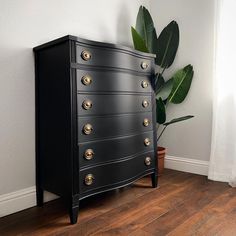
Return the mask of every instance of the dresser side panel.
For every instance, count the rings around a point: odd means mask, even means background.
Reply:
[[[39,181],[38,181],[43,189],[52,192],[61,196],[66,196],[72,192],[72,138],[71,125],[72,121],[71,116],[71,92],[70,57],[70,42],[69,41],[43,49],[35,52],[36,64],[36,146],[36,161],[38,170],[37,173]]]

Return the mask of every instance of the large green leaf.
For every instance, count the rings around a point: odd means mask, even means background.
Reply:
[[[144,17],[143,10],[143,6],[140,6],[139,9],[136,20],[136,24],[135,28],[139,34],[144,40],[146,39],[146,35],[144,25]]]
[[[185,98],[187,95],[190,88],[194,72],[193,69],[192,65],[188,65],[182,69],[178,70],[173,77],[173,87],[170,95],[168,99],[168,101],[172,103],[177,104],[181,103]]]
[[[171,124],[183,121],[193,118],[195,116],[189,115],[187,116],[185,116],[173,119],[170,121],[163,124],[165,126],[171,125]]]
[[[133,40],[134,46],[135,49],[143,52],[149,52],[143,39],[136,30],[132,27],[131,26],[131,31]]]
[[[156,122],[160,124],[163,124],[166,120],[166,114],[165,105],[161,98],[157,99],[156,100]]]
[[[155,92],[156,94],[160,91],[162,87],[165,83],[165,81],[162,75],[160,74],[156,74],[155,77]]]
[[[170,121],[163,124],[164,127],[160,133],[157,139],[158,142],[159,140],[163,134],[166,128],[170,125],[174,123],[180,122],[186,120],[193,118],[195,116],[189,115],[187,116],[185,116],[173,119]]]
[[[156,55],[156,64],[163,68],[167,68],[171,66],[175,58],[179,44],[179,28],[177,22],[173,21],[172,21],[163,29],[160,35],[157,40],[155,53]]]
[[[173,80],[172,78],[167,81],[165,82],[164,83],[157,93],[156,94],[156,99],[159,99],[161,97],[163,101],[167,99],[169,96],[172,90],[173,84]]]
[[[149,52],[154,53],[156,52],[157,38],[156,32],[152,18],[149,12],[145,7],[141,6],[140,6],[136,21],[136,30],[143,39],[145,43],[147,48],[148,48]]]

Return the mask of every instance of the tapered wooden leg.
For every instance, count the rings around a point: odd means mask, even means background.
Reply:
[[[158,176],[156,172],[155,171],[152,175],[151,173],[152,187],[155,188],[158,186]]]
[[[70,220],[71,224],[76,224],[77,222],[79,211],[79,201],[75,202],[77,201],[72,201],[71,205],[70,206],[69,212]]]
[[[44,200],[44,192],[42,188],[38,186],[36,188],[36,194],[37,202],[37,206],[43,206]]]

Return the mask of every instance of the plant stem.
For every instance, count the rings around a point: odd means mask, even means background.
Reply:
[[[157,143],[158,142],[163,133],[167,127],[166,125],[161,132],[157,139]]]
[[[156,74],[157,80],[159,76],[159,75],[163,75],[164,72],[166,68],[164,67],[161,73],[161,70],[162,68],[163,67],[159,66],[159,70]]]
[[[165,66],[160,74],[163,75],[164,72],[166,68]]]
[[[157,132],[160,126],[157,122],[156,124],[156,128]]]

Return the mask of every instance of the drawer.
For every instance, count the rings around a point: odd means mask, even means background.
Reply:
[[[108,162],[116,160],[133,156],[139,153],[147,152],[153,150],[153,142],[148,146],[144,145],[144,140],[147,138],[152,141],[153,137],[153,132],[142,133],[142,134],[123,137],[115,138],[107,140],[90,142],[79,144],[79,160],[80,168],[87,166],[90,166],[96,164]]]
[[[88,94],[79,94],[77,95],[78,99],[78,114],[79,116],[84,115],[82,116],[93,115],[97,115],[116,114],[125,113],[144,112],[152,111],[151,96],[145,96],[125,94],[113,94],[115,95],[107,94],[94,95]]]
[[[147,153],[125,160],[119,162],[115,162],[110,164],[102,165],[90,168],[85,169],[80,171],[80,189],[81,193],[88,192],[94,190],[98,190],[105,187],[112,187],[117,184],[121,185],[134,180],[141,176],[155,167],[154,152],[147,152]]]
[[[77,91],[94,92],[92,91],[101,92],[105,91],[114,92],[142,92],[149,93],[152,91],[151,82],[151,75],[147,75],[141,76],[123,72],[105,71],[106,70],[101,71],[87,70],[77,70]]]
[[[79,117],[78,132],[78,137],[79,143],[86,142],[97,139],[102,139],[107,138],[127,135],[138,134],[143,132],[152,131],[152,115],[151,111],[146,113],[132,114],[119,115],[115,116],[93,117],[94,116],[86,117]],[[144,125],[144,121],[149,121],[147,122]]]
[[[151,63],[154,63],[154,59],[150,59],[149,57],[143,57],[137,54],[132,53],[124,50],[120,50],[112,48],[98,47],[86,46],[77,44],[76,47],[76,62],[82,65],[102,67],[107,67],[114,68],[131,70],[139,72],[143,72],[150,73],[152,69],[152,67]]]

